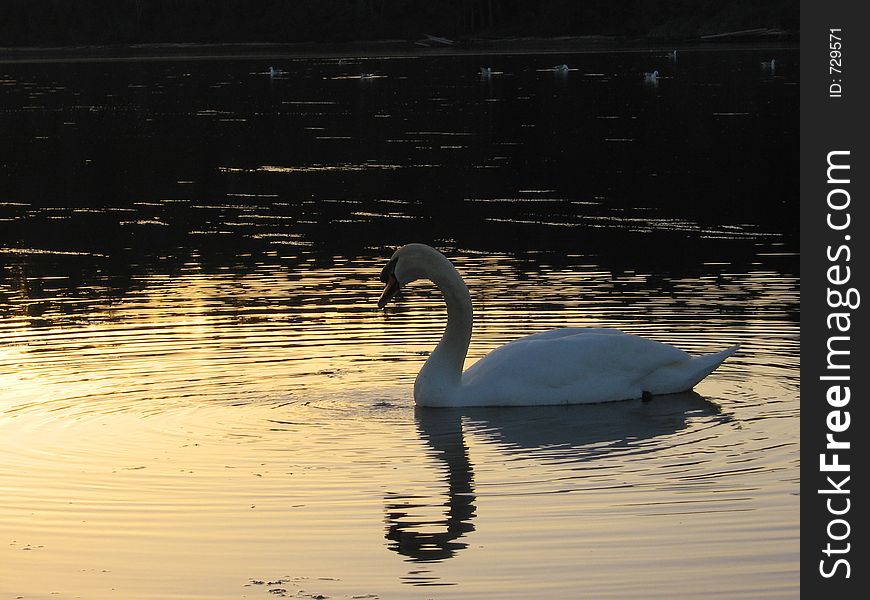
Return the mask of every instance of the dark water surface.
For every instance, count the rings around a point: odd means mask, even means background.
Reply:
[[[798,50],[681,50],[675,63],[660,52],[496,56],[0,64],[0,452],[8,458],[0,465],[0,592],[32,598],[376,597],[477,598],[795,597],[798,587]],[[703,353],[741,342],[741,351],[691,394],[644,403],[509,410],[414,411],[411,389],[417,371],[444,328],[442,300],[430,286],[416,284],[386,313],[375,311],[379,270],[396,246],[415,240],[435,245],[451,258],[467,280],[476,309],[469,364],[513,337],[560,326],[616,327]],[[643,72],[659,70],[658,83],[645,83]],[[572,69],[564,75],[550,70],[564,61]],[[773,57],[777,71],[761,69]]]

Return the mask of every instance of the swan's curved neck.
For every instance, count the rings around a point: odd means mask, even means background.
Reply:
[[[429,279],[441,290],[447,305],[448,319],[446,328],[440,342],[432,352],[418,375],[415,385],[415,397],[419,398],[421,393],[430,399],[454,393],[454,389],[461,385],[461,376],[471,337],[473,318],[471,298],[468,288],[455,268],[446,260],[437,264],[428,274]]]

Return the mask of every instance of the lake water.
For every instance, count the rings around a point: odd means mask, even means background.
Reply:
[[[543,55],[0,63],[0,538],[0,596],[14,598],[794,598],[799,588],[798,293],[798,50],[729,48],[681,50],[675,63],[662,50]],[[426,241],[445,252],[465,277],[476,307],[469,364],[513,337],[561,326],[616,327],[701,353],[741,343],[741,351],[689,394],[601,405],[520,409],[414,410],[414,376],[444,328],[445,310],[433,286],[416,283],[387,311],[376,311],[380,270],[397,244]],[[645,84],[643,72],[659,69],[657,84]],[[562,62],[573,68],[565,75],[546,70]],[[764,71],[759,63],[773,58],[777,72]],[[481,79],[481,65],[497,73]]]

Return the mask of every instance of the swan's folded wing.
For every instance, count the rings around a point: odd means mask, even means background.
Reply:
[[[574,330],[546,332],[517,340],[495,350],[467,370],[463,376],[463,387],[467,388],[469,400],[510,404],[527,403],[530,396],[539,399],[531,403],[542,404],[585,402],[599,402],[640,397],[642,381],[658,370],[692,360],[688,354],[672,346],[612,330]]]

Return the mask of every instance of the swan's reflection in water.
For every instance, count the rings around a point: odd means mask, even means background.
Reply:
[[[557,461],[564,467],[615,455],[629,457],[656,452],[670,444],[664,442],[663,436],[671,436],[687,428],[693,418],[720,425],[731,420],[717,405],[694,392],[658,397],[649,402],[633,401],[586,405],[507,408],[417,409],[415,415],[419,434],[440,464],[447,490],[447,501],[435,506],[426,505],[425,497],[392,493],[385,496],[386,536],[389,548],[415,562],[436,562],[450,558],[469,545],[464,538],[474,530],[475,506],[474,472],[463,430],[474,429],[475,439],[501,447],[507,453],[518,453],[545,461]],[[431,577],[407,579],[411,583],[432,585]],[[434,519],[417,516],[439,510],[443,516]]]
[[[436,561],[450,558],[459,550],[465,548],[467,544],[457,540],[475,529],[472,520],[475,515],[473,479],[473,472],[462,430],[462,411],[451,409],[429,409],[417,408],[415,414],[419,433],[443,467],[447,485],[448,499],[443,505],[447,515],[442,519],[435,521],[413,518],[413,512],[427,507],[420,503],[420,497],[395,494],[388,494],[385,499],[387,528],[386,539],[391,541],[390,548],[415,561]]]

